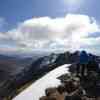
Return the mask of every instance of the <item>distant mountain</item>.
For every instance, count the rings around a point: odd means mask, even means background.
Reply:
[[[36,54],[31,54],[31,56],[27,54],[27,56],[22,54],[23,55],[17,54],[18,55],[14,54],[0,54],[0,98],[1,96],[4,97],[9,96],[11,94],[12,96],[12,91],[13,93],[15,89],[16,91],[16,88],[20,86],[28,81],[29,81],[30,77],[31,77],[29,73],[30,73],[30,67],[29,67],[31,64],[32,63],[42,56],[44,55],[42,54],[34,53]],[[34,72],[33,70],[32,72]]]
[[[15,57],[6,55],[0,54],[0,60],[12,60],[17,58]]]
[[[61,53],[59,54],[53,53],[48,56],[40,57],[39,59],[32,63],[31,67],[33,67],[33,69],[39,69],[46,68],[46,67],[54,65],[59,66],[60,65],[73,63],[77,62],[79,59],[79,53],[78,55],[79,52],[78,51],[73,53],[67,52]]]

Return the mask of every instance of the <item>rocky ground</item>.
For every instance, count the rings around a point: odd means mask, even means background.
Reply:
[[[45,92],[45,96],[41,97],[40,100],[100,100],[100,74],[97,72],[93,70],[89,71],[91,72],[86,73],[86,76],[82,77],[81,75],[77,76],[76,77],[75,71],[75,67],[72,67],[76,65],[72,65],[71,67],[70,65],[69,72],[71,73],[63,75],[57,78],[61,80],[61,85],[60,85],[57,87],[51,87],[46,89]]]

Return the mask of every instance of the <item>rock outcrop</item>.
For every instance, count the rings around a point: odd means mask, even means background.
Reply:
[[[75,68],[74,68],[75,66],[73,65],[74,71],[72,70],[72,66],[70,66],[70,73],[68,74],[63,75],[57,78],[60,79],[61,83],[62,84],[57,87],[52,87],[45,90],[45,96],[41,97],[40,100],[100,100],[100,74],[98,72],[94,71],[90,71],[90,72],[86,74],[87,75],[83,77],[80,75],[81,76],[76,76],[75,72]]]

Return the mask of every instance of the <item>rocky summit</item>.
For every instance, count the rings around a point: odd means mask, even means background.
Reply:
[[[84,77],[80,75],[77,76],[75,72],[76,67],[75,65],[71,65],[69,68],[69,73],[63,75],[57,78],[61,81],[61,85],[60,85],[57,87],[51,87],[46,89],[45,92],[45,96],[41,97],[40,100],[100,100],[100,73],[99,73],[96,71],[92,70],[87,73],[86,74]]]

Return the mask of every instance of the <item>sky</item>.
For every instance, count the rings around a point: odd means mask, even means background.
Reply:
[[[100,5],[100,0],[0,0],[0,50],[3,51],[22,51],[30,52],[35,50],[38,51],[56,51],[56,52],[60,51],[64,51],[71,50],[69,51],[81,50],[85,49],[89,52],[94,52],[92,53],[100,54],[100,50],[99,52],[100,46],[100,14],[99,10],[100,8],[99,3]]]

